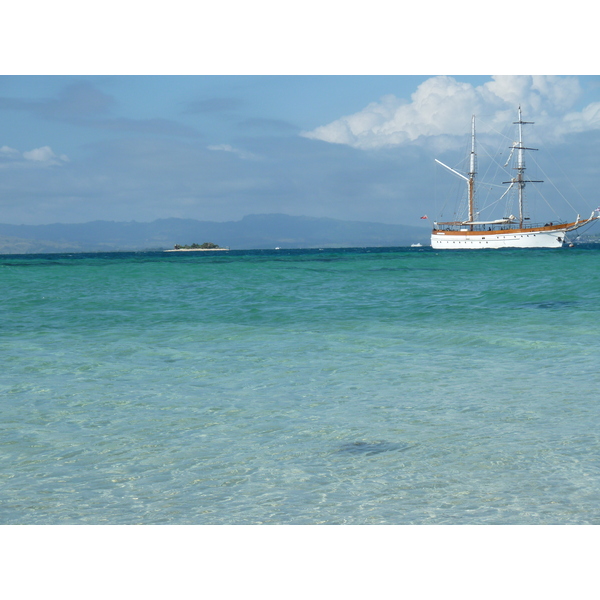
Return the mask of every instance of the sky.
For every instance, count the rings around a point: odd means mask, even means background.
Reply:
[[[569,197],[573,209],[586,213],[598,205],[596,159],[600,145],[600,76],[417,76],[139,75],[67,75],[0,76],[0,222],[18,224],[76,223],[98,220],[147,222],[172,217],[216,221],[238,220],[249,214],[275,213],[420,226],[420,216],[434,212],[455,177],[440,172],[435,157],[455,166],[463,158],[472,114],[482,115],[479,135],[514,122],[519,104],[527,120],[536,121],[534,140],[540,139],[564,168],[570,167],[569,183],[576,183],[577,193]]]
[[[451,74],[450,65],[456,65],[458,73],[470,73],[447,49],[420,63],[412,54],[417,33],[390,36],[399,23],[388,25],[380,18],[376,32],[365,32],[373,16],[340,12],[333,6],[316,20],[304,13],[293,15],[295,28],[289,28],[289,13],[272,15],[276,4],[258,1],[253,12],[237,3],[236,19],[226,13],[232,3],[193,19],[173,19],[158,12],[137,16],[135,34],[110,18],[111,10],[135,4],[108,2],[105,15],[92,14],[96,29],[44,28],[44,19],[56,18],[57,9],[42,8],[28,35],[38,43],[18,46],[19,31],[1,45],[20,58],[0,71],[0,222],[15,224],[79,223],[96,220],[148,222],[171,217],[216,221],[238,220],[249,214],[273,213],[423,226],[423,214],[435,219],[448,194],[455,194],[456,178],[435,163],[436,158],[456,167],[464,157],[472,113],[477,115],[479,139],[515,120],[519,104],[526,120],[535,121],[531,140],[545,145],[560,166],[559,183],[570,185],[566,218],[593,210],[599,204],[597,159],[600,142],[600,78],[592,72],[578,75],[528,75],[521,70],[533,65],[520,62],[517,76],[480,74]],[[244,27],[244,20],[268,13],[279,26]],[[503,67],[492,54],[484,67]],[[27,8],[11,8],[24,20]],[[226,33],[211,25],[227,22]],[[114,37],[98,34],[106,26]],[[484,155],[478,155],[479,166],[484,169]]]

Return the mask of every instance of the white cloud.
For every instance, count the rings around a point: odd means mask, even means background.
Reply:
[[[259,158],[258,156],[252,153],[239,149],[235,148],[230,145],[226,144],[221,144],[217,145],[213,145],[206,147],[212,151],[223,151],[232,153],[236,155],[245,160],[255,160]]]
[[[590,105],[580,112],[565,113],[571,108],[582,92],[577,77],[545,76],[495,76],[489,81],[477,87],[448,76],[437,76],[424,81],[412,95],[409,102],[390,95],[370,104],[361,111],[310,131],[301,133],[304,137],[366,149],[394,146],[442,135],[463,135],[472,114],[486,115],[486,119],[490,126],[503,125],[514,118],[517,105],[521,106],[525,117],[540,122],[557,136],[565,133],[600,128],[600,104],[596,103]]]
[[[57,156],[48,145],[43,147],[37,148],[30,151],[23,152],[23,157],[28,161],[33,161],[38,163],[42,163],[46,165],[58,165],[70,161],[66,155]]]
[[[46,146],[23,152],[5,145],[0,148],[0,168],[5,169],[43,167],[63,165],[70,161],[66,155],[56,155],[50,147]]]
[[[580,112],[575,112],[567,114],[564,118],[563,122],[564,132],[580,132],[592,129],[600,129],[600,102],[593,102],[587,106]]]
[[[15,149],[11,148],[7,146],[2,146],[0,149],[0,155],[5,158],[12,158],[19,157],[20,155],[19,151]]]

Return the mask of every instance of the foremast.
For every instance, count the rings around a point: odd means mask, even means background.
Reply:
[[[468,224],[471,231],[473,231],[474,227],[473,223],[475,219],[475,189],[476,161],[475,125],[475,115],[472,116],[471,141],[471,148],[468,177],[446,165],[437,159],[435,161],[456,175],[467,181],[468,189],[468,220],[463,224]]]
[[[468,192],[469,202],[468,207],[469,215],[468,220],[472,223],[475,219],[475,200],[474,202],[475,188],[476,162],[475,141],[475,114],[472,118],[471,145],[470,164],[468,175],[469,176],[468,183]],[[473,231],[473,226],[471,223],[470,227]]]

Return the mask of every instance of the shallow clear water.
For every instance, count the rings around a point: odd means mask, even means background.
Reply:
[[[599,362],[600,350],[600,247],[568,249],[435,252],[428,248],[228,252],[2,256],[0,260],[0,347],[1,354],[0,523],[15,524],[600,524]]]

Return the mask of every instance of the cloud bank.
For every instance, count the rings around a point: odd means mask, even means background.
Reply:
[[[547,76],[494,76],[491,81],[477,87],[448,76],[431,77],[421,84],[408,101],[389,95],[369,105],[357,113],[344,117],[308,132],[301,132],[302,137],[364,149],[374,149],[401,145],[436,136],[463,135],[472,114],[485,115],[489,127],[501,127],[514,120],[517,106],[521,106],[525,116],[543,125],[553,137],[558,138],[565,134],[600,128],[600,102],[592,103],[579,112],[569,112],[581,94],[581,89],[577,77]]]
[[[15,110],[22,111],[47,120],[64,122],[80,126],[92,127],[101,130],[156,135],[167,135],[179,137],[200,137],[201,135],[194,127],[164,118],[155,118],[147,119],[116,117],[111,116],[111,110],[118,104],[114,98],[86,82],[81,82],[66,86],[55,98],[36,99],[0,97],[0,110]]]

